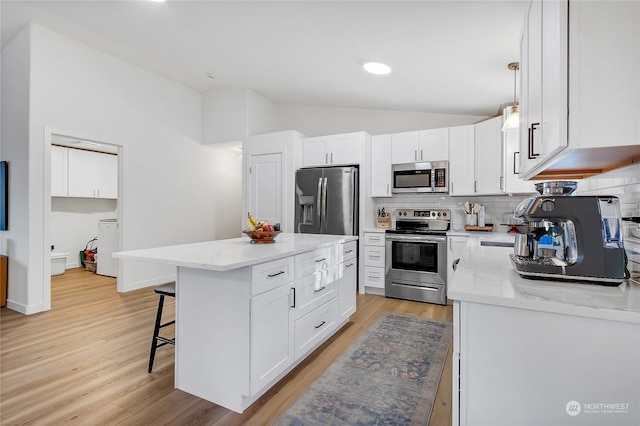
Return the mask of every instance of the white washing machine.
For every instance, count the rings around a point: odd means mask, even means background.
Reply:
[[[98,229],[98,249],[96,274],[114,277],[117,277],[118,271],[118,260],[112,257],[112,253],[119,250],[119,238],[118,223],[117,219],[105,219],[99,220]]]

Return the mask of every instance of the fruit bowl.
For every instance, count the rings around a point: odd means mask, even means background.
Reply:
[[[275,237],[283,231],[265,231],[259,230],[253,231],[243,230],[242,232],[248,236],[251,239],[250,243],[258,244],[275,243]]]

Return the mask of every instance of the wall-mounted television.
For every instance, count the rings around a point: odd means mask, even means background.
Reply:
[[[0,230],[8,230],[8,161],[0,161]]]

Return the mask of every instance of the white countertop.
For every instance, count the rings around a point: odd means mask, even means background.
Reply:
[[[513,234],[505,234],[488,233],[484,235],[474,234],[470,236],[448,290],[447,297],[454,300],[465,301],[595,318],[599,318],[640,324],[640,284],[630,281],[624,283],[617,287],[559,281],[525,279],[518,274],[512,265],[508,255],[513,252],[513,248],[505,247],[481,246],[481,240],[513,241]]]
[[[217,271],[225,271],[258,264],[277,259],[290,256],[324,247],[329,247],[337,243],[357,240],[358,236],[351,236],[283,233],[278,235],[274,244],[251,244],[248,237],[153,248],[127,251],[113,253],[114,258],[135,260]]]

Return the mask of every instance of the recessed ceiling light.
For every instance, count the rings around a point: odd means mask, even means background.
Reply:
[[[367,71],[373,74],[382,75],[388,74],[391,72],[391,68],[387,65],[382,63],[376,62],[368,62],[363,65],[363,68]]]
[[[161,3],[166,1],[164,0],[151,0],[149,1]]]

